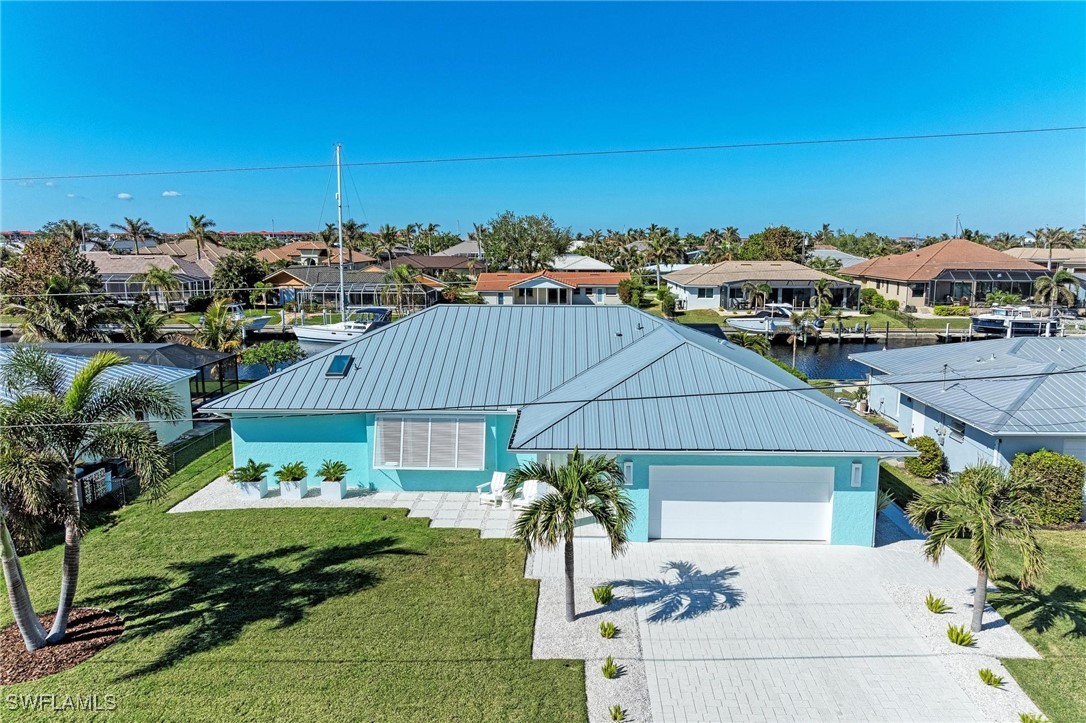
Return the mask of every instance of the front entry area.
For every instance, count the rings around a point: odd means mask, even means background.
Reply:
[[[829,541],[831,532],[834,473],[832,468],[812,467],[699,466],[651,466],[649,472],[649,538],[678,539]]]

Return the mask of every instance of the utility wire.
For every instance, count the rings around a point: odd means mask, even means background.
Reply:
[[[641,148],[470,156],[391,160],[344,163],[342,167],[360,167],[460,163],[565,158],[711,151],[779,147],[887,142],[1050,133],[1086,130],[1086,126],[1055,127],[950,133],[938,133],[777,141]],[[136,177],[249,172],[261,172],[325,168],[335,165],[326,163],[154,171],[145,171],[55,175],[19,176],[3,177],[0,181],[25,181]]]

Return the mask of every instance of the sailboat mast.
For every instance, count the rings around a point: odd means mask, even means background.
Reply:
[[[337,188],[336,196],[337,202],[337,216],[339,259],[339,308],[341,321],[345,321],[345,309],[346,303],[345,294],[343,256],[343,228],[342,195],[341,150],[341,144],[336,143],[336,152]]]

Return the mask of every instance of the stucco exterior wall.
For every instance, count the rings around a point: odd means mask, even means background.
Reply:
[[[183,419],[175,422],[165,421],[153,417],[149,418],[149,426],[156,434],[161,444],[167,444],[193,428],[191,419],[192,413],[192,406],[190,384],[190,379],[181,379],[169,385],[175,402],[180,409]]]

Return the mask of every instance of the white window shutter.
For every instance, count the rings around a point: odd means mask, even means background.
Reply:
[[[463,417],[458,420],[457,447],[457,460],[456,467],[462,469],[481,469],[485,467],[484,461],[485,443],[485,422],[483,417]]]
[[[430,426],[430,417],[404,417],[404,422],[402,466],[406,468],[429,468]]]
[[[393,417],[378,417],[376,421],[377,439],[377,455],[375,461],[376,466],[381,467],[386,466],[399,467],[401,462],[402,419]]]
[[[456,467],[457,433],[457,419],[453,417],[432,417],[431,422],[429,468],[451,469]]]

